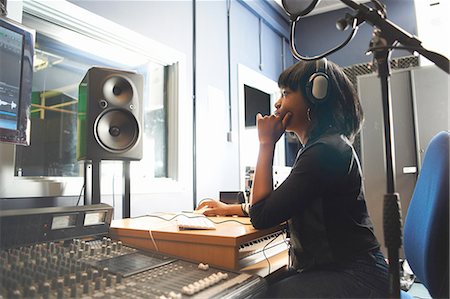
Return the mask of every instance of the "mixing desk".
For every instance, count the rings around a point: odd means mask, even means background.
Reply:
[[[264,287],[264,281],[259,277],[245,274],[226,271],[202,264],[197,264],[173,258],[166,255],[144,252],[125,246],[108,238],[101,240],[94,240],[88,241],[77,239],[67,242],[51,242],[5,250],[0,253],[0,271],[1,277],[0,298],[161,298],[244,298],[254,293]]]
[[[104,204],[90,207],[64,208],[0,212],[0,236],[2,241],[0,255],[0,299],[15,298],[134,298],[247,298],[263,289],[267,283],[259,276],[231,271],[201,263],[197,263],[174,257],[166,254],[140,250],[123,244],[122,241],[99,235],[108,231],[112,209]],[[22,235],[17,232],[27,232]],[[34,221],[32,226],[30,220]]]

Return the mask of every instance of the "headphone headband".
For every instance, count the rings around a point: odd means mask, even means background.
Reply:
[[[323,59],[316,60],[316,69],[315,73],[322,73],[327,74],[327,59],[325,58],[321,58]]]

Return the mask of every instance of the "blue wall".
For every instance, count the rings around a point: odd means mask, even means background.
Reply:
[[[297,51],[306,56],[314,56],[339,44],[349,35],[349,30],[342,32],[337,30],[335,26],[336,21],[344,16],[346,12],[354,14],[352,10],[347,7],[342,9],[301,19],[296,30]],[[370,62],[372,59],[372,55],[366,57],[365,53],[369,47],[369,43],[372,35],[373,27],[364,22],[360,27],[356,35],[348,45],[339,51],[329,56],[330,59],[342,66],[347,66],[355,64]],[[412,35],[417,35],[416,14],[415,16],[414,0],[381,0],[386,6],[387,14],[387,18],[392,22]],[[392,52],[392,57],[397,57],[410,55],[409,52],[397,50]]]
[[[197,174],[198,198],[209,197],[218,197],[218,190],[239,190],[239,147],[237,135],[238,125],[238,64],[242,64],[258,72],[275,81],[285,65],[290,65],[293,61],[291,56],[286,52],[288,41],[284,38],[288,33],[288,23],[275,8],[270,6],[264,1],[230,1],[228,6],[226,1],[197,1],[196,11],[197,55],[196,73],[197,151]],[[212,99],[208,93],[210,88],[222,91],[225,98],[225,105],[214,102],[221,99]],[[211,115],[211,111],[217,111],[211,106],[216,104],[221,105],[223,115]],[[232,142],[227,141],[226,131],[230,129],[231,123]],[[229,42],[228,39],[228,22],[227,13],[229,9]],[[231,108],[231,121],[229,115]],[[228,44],[230,48],[228,53]]]

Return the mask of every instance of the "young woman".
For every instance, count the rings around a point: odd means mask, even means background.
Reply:
[[[388,269],[374,233],[364,197],[360,164],[352,145],[353,138],[359,132],[363,116],[361,106],[353,85],[336,64],[324,59],[310,62],[301,61],[287,69],[280,76],[278,82],[283,95],[275,104],[275,114],[267,116],[257,115],[257,126],[260,145],[250,201],[250,215],[253,226],[258,229],[268,228],[287,221],[290,232],[292,268],[288,276],[270,286],[262,297],[277,298],[388,298]],[[299,151],[290,175],[277,189],[273,190],[272,177],[272,167],[275,144],[285,131],[294,132],[303,146]]]
[[[318,61],[298,63],[289,68],[280,75],[278,83],[282,91],[282,96],[277,102],[275,115],[257,117],[257,122],[260,145],[251,198],[250,218],[255,228],[266,228],[287,221],[290,229],[293,262],[291,275],[271,286],[265,297],[294,298],[379,298],[388,296],[388,282],[387,267],[375,236],[364,198],[360,165],[352,144],[353,139],[360,129],[363,115],[360,103],[352,84],[337,65],[323,59]],[[276,190],[272,190],[272,164],[275,143],[285,131],[294,132],[303,146],[300,150],[290,175]]]

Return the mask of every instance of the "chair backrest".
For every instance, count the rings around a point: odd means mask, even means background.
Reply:
[[[433,298],[448,298],[449,284],[449,188],[449,154],[450,132],[441,132],[433,137],[429,144],[424,157],[421,171],[418,177],[412,198],[410,202],[405,221],[404,230],[404,249],[406,258],[414,273],[427,289]]]

